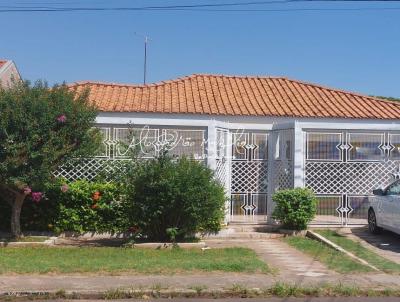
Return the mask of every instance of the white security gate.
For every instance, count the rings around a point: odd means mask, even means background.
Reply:
[[[267,142],[268,134],[265,132],[248,132],[238,131],[232,133],[232,152],[231,175],[231,204],[230,208],[231,216],[231,220],[236,221],[249,221],[266,220],[267,210],[268,176],[268,149]]]
[[[319,200],[316,223],[327,224],[362,224],[366,223],[368,204],[368,196],[372,196],[372,190],[386,185],[399,176],[400,152],[400,134],[387,132],[326,131],[310,131],[306,133],[306,147],[305,176],[306,186],[310,188],[316,193]]]

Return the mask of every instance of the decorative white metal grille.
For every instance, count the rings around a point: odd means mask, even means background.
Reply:
[[[268,163],[263,161],[232,161],[232,170],[231,192],[234,193],[267,193],[268,184],[267,177]]]
[[[62,177],[68,180],[73,181],[81,179],[92,180],[101,173],[108,181],[113,177],[114,173],[123,169],[129,159],[128,152],[130,150],[137,149],[139,158],[152,158],[157,155],[162,150],[167,150],[171,155],[178,156],[186,155],[197,160],[205,160],[205,130],[196,129],[156,128],[152,128],[145,126],[141,128],[123,127],[99,127],[100,131],[103,135],[103,140],[101,146],[99,146],[98,154],[95,158],[80,159],[73,160],[62,165],[52,174],[57,177]]]
[[[275,145],[273,165],[271,173],[272,173],[273,190],[276,191],[289,188],[293,188],[293,148],[293,130],[289,129],[284,130],[280,130],[275,132],[277,136],[277,144]]]
[[[216,138],[216,167],[215,174],[216,178],[220,181],[220,183],[224,185],[228,194],[230,187],[229,169],[228,154],[227,152],[228,148],[228,139],[229,131],[224,129],[217,129]]]
[[[390,160],[383,162],[317,162],[307,161],[305,169],[306,186],[312,189],[317,194],[341,194],[368,195],[372,194],[372,190],[383,185],[387,185],[399,171],[399,162]]]
[[[228,167],[229,169],[227,162],[224,160],[217,160],[216,164],[215,177],[219,180],[221,184],[227,184],[229,180],[228,175]]]
[[[85,179],[90,181],[95,179],[100,174],[108,181],[112,180],[113,174],[114,176],[116,172],[120,172],[124,170],[127,162],[127,160],[118,159],[96,158],[89,158],[83,159],[72,160],[60,166],[53,174],[56,177],[61,177],[66,179],[69,181],[73,181]]]
[[[268,134],[265,132],[246,132],[240,130],[232,133],[232,152],[231,175],[231,214],[234,219],[260,219],[264,220],[266,216],[267,202],[266,195],[268,188],[268,147],[267,143]]]
[[[266,206],[267,204],[267,194],[261,194],[255,193],[257,194],[232,194],[231,207],[231,214],[235,220],[247,221],[251,221],[258,218],[255,216],[261,216],[262,219],[264,219],[267,212]]]
[[[284,189],[293,188],[293,161],[289,160],[285,161],[274,161],[274,169],[273,167],[275,186],[275,190],[280,190]]]
[[[368,133],[340,131],[342,132],[317,132],[307,133],[306,137],[307,147],[305,169],[305,178],[306,186],[312,189],[319,197],[321,201],[316,217],[327,217],[337,213],[337,222],[344,224],[351,223],[366,223],[368,196],[372,195],[372,190],[387,185],[396,178],[400,178],[400,163],[393,151],[397,144],[398,134],[383,132]],[[329,154],[336,154],[335,159]],[[330,213],[326,215],[322,213]]]

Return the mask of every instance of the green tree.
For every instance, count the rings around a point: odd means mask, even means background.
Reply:
[[[96,109],[88,103],[88,91],[78,94],[70,90],[66,85],[56,86],[49,88],[45,83],[41,82],[31,85],[27,82],[17,83],[10,89],[0,89],[0,196],[9,203],[12,208],[11,227],[11,232],[14,237],[21,237],[20,217],[21,209],[25,200],[29,198],[34,202],[39,202],[43,197],[43,190],[45,183],[53,178],[52,172],[63,162],[71,158],[89,155],[96,150],[98,136],[97,131],[92,127],[96,117]]]

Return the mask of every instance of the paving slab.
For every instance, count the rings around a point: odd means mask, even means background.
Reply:
[[[205,273],[165,275],[62,275],[26,275],[0,276],[0,295],[5,293],[16,292],[27,292],[31,291],[38,292],[42,291],[55,292],[59,290],[63,290],[71,292],[104,292],[111,289],[152,289],[156,288],[169,289],[188,289],[203,286],[209,290],[228,289],[238,285],[248,288],[267,288],[272,286],[277,282],[296,284],[300,286],[320,286],[328,284],[341,284],[351,286],[355,286],[365,289],[375,289],[400,288],[400,278],[383,274],[377,274],[326,276],[315,277],[306,275],[302,276],[295,275],[282,277],[268,274],[217,273]]]
[[[218,240],[205,240],[207,246],[214,247],[229,247],[240,246],[250,248],[254,250],[260,258],[273,268],[277,269],[277,274],[280,276],[285,278],[289,276],[304,276],[317,278],[321,276],[334,276],[338,275],[337,273],[332,271],[315,259],[295,249],[284,242],[278,239],[247,240],[243,239],[239,240],[231,240],[233,239],[225,240],[220,239]]]

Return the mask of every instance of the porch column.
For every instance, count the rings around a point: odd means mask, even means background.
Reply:
[[[214,171],[215,171],[217,166],[216,162],[217,148],[217,144],[216,140],[217,140],[216,124],[214,120],[212,120],[208,126],[207,133],[207,163],[208,167]]]
[[[274,208],[274,204],[272,200],[272,196],[275,191],[275,179],[274,162],[277,155],[277,151],[279,142],[278,138],[279,136],[279,131],[270,131],[268,138],[268,169],[267,178],[268,182],[267,199],[267,223],[273,223],[272,214]]]
[[[305,155],[306,149],[305,151],[304,133],[302,128],[297,121],[295,121],[294,128],[294,144],[293,151],[294,149],[293,156],[293,170],[294,168],[293,174],[294,180],[293,182],[294,188],[299,187],[301,188],[305,186]]]

